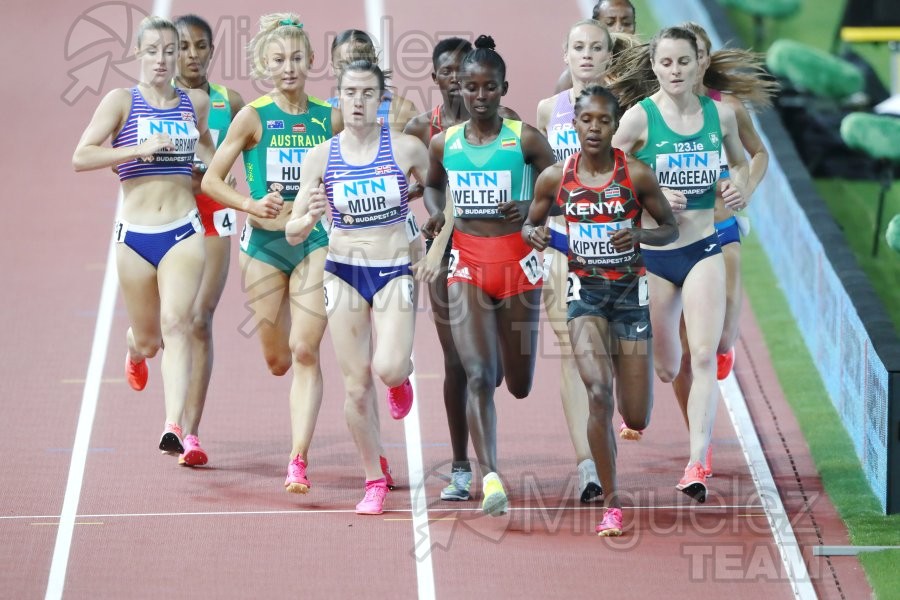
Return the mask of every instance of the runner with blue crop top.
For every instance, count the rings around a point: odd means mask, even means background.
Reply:
[[[746,186],[748,165],[741,146],[734,111],[729,107],[693,93],[698,78],[697,43],[694,34],[682,28],[673,27],[661,31],[650,41],[648,58],[661,89],[624,113],[612,145],[633,154],[654,169],[658,180],[678,219],[680,235],[678,241],[658,250],[643,249],[644,260],[649,274],[651,319],[654,332],[654,358],[657,375],[666,383],[677,377],[681,360],[679,322],[683,311],[694,376],[688,400],[690,439],[690,457],[683,477],[675,487],[702,503],[706,497],[706,474],[703,462],[708,446],[718,400],[715,352],[721,336],[725,305],[725,268],[713,222],[713,215],[721,147],[725,147],[731,178],[721,186],[725,205],[738,209],[747,204],[741,192]]]
[[[140,82],[132,89],[116,89],[104,97],[79,141],[72,159],[76,172],[115,167],[122,184],[124,200],[114,230],[119,279],[130,322],[127,338],[126,377],[132,389],[143,390],[148,380],[147,358],[152,358],[164,346],[162,366],[166,421],[159,445],[161,452],[178,456],[184,452],[182,426],[191,376],[191,330],[192,308],[204,268],[203,227],[198,216],[191,188],[192,163],[195,155],[206,162],[212,158],[214,147],[207,128],[208,98],[202,91],[176,89],[171,83],[175,73],[179,44],[177,29],[169,20],[148,16],[139,26],[135,51],[140,65]],[[102,146],[111,137],[112,148]]]
[[[413,393],[409,379],[415,319],[415,310],[409,247],[405,231],[409,199],[409,179],[424,180],[427,167],[427,150],[416,137],[394,132],[377,120],[377,106],[385,88],[383,72],[369,61],[354,61],[343,67],[338,83],[345,130],[309,153],[303,165],[296,209],[286,228],[288,242],[301,243],[320,226],[325,212],[330,212],[332,227],[325,269],[324,297],[334,345],[345,383],[345,415],[365,469],[365,497],[356,505],[357,514],[381,514],[388,488],[380,458],[381,446],[373,370],[388,388],[388,402],[393,418],[402,420],[412,407]]]
[[[544,287],[543,298],[546,312],[557,339],[561,365],[560,393],[571,440],[575,451],[579,479],[578,494],[581,502],[589,502],[600,496],[602,491],[587,437],[588,401],[587,391],[579,378],[566,323],[566,286],[568,271],[566,264],[568,249],[565,220],[563,216],[550,216],[549,221],[551,239],[548,249],[544,251]],[[581,149],[577,134],[573,124],[575,118],[574,101],[588,85],[602,84],[611,53],[612,43],[609,33],[598,21],[587,19],[575,23],[567,33],[563,58],[572,73],[573,87],[541,101],[537,109],[537,129],[547,137],[557,161],[563,161]]]
[[[201,466],[208,462],[207,454],[200,444],[198,432],[212,371],[213,361],[212,319],[224,288],[230,264],[231,238],[237,230],[237,221],[234,209],[222,206],[201,192],[200,185],[206,167],[205,163],[194,161],[192,186],[201,220],[205,231],[205,264],[202,281],[194,304],[194,315],[192,323],[192,352],[193,372],[183,421],[185,451],[179,459],[180,465]],[[217,144],[223,140],[232,119],[245,103],[238,93],[221,85],[209,83],[207,73],[214,49],[212,32],[208,22],[196,15],[184,15],[175,19],[181,44],[175,81],[177,86],[186,89],[198,89],[207,93],[210,99],[209,126],[213,142]]]
[[[300,170],[309,150],[332,136],[332,107],[305,92],[305,83],[313,58],[310,41],[297,14],[275,13],[260,17],[260,28],[248,47],[252,66],[256,77],[272,79],[273,90],[245,106],[233,121],[202,182],[203,191],[221,204],[249,213],[239,241],[243,286],[249,297],[247,306],[252,313],[243,326],[247,332],[258,334],[269,371],[278,377],[293,369],[290,393],[292,447],[284,486],[287,492],[305,494],[311,486],[306,473],[308,453],[322,399],[323,385],[319,349],[326,325],[322,280],[328,236],[321,226],[300,246],[289,245],[283,232],[299,187]],[[244,196],[224,181],[234,162],[242,154],[251,197]]]
[[[600,474],[607,510],[596,530],[601,536],[618,536],[624,532],[621,500],[616,485],[616,439],[612,425],[616,398],[621,413],[633,427],[644,428],[649,420],[652,403],[652,357],[649,346],[651,336],[646,271],[636,243],[658,246],[673,242],[678,236],[676,221],[657,183],[654,172],[644,164],[609,145],[617,125],[619,108],[615,96],[602,86],[588,86],[576,99],[575,129],[584,149],[544,171],[536,182],[535,198],[521,235],[534,249],[545,250],[551,241],[550,230],[542,224],[554,208],[563,214],[567,229],[567,322],[579,375],[589,394],[590,418],[585,424],[590,450]],[[643,228],[645,211],[648,223],[658,223],[656,228]]]
[[[501,98],[507,92],[506,67],[489,36],[480,36],[463,62],[461,77],[462,93],[471,120],[446,130],[432,139],[426,193],[436,210],[450,215],[421,266],[417,270],[417,278],[432,281],[439,271],[443,252],[453,227],[453,247],[448,280],[452,334],[467,376],[469,430],[483,476],[482,510],[493,517],[507,512],[508,497],[498,474],[494,396],[498,349],[508,390],[519,399],[530,393],[536,356],[538,317],[542,272],[538,253],[526,245],[519,234],[523,214],[532,199],[534,175],[554,163],[552,150],[544,137],[533,127],[498,115]],[[452,202],[445,201],[445,190],[449,184]]]

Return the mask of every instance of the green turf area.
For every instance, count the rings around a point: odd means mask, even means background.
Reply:
[[[744,283],[784,393],[798,420],[828,494],[849,529],[853,545],[900,545],[900,515],[882,516],[879,503],[869,488],[849,438],[836,411],[827,399],[827,394],[782,293],[773,294],[772,290],[779,287],[764,251],[753,234],[745,240],[742,253]],[[900,551],[893,551],[862,554],[860,558],[877,598],[892,598],[900,588]]]
[[[878,255],[873,258],[871,250],[878,196],[880,187],[878,183],[832,179],[834,180],[815,180],[816,189],[825,201],[837,222],[844,231],[848,244],[879,295],[895,325],[896,330],[900,331],[900,255],[886,245],[883,232],[891,216],[900,212],[900,181],[893,187],[886,200]]]
[[[882,228],[879,255],[873,259],[871,255],[871,242],[874,226],[879,184],[857,181],[818,179],[815,185],[843,229],[849,245],[872,282],[892,318],[896,330],[900,332],[900,256],[885,245]],[[778,38],[793,39],[827,51],[831,50],[845,4],[844,0],[819,0],[814,3],[805,1],[801,12],[791,18],[767,23],[766,45]],[[873,66],[886,86],[890,81],[890,55],[886,44],[855,44],[851,46]],[[732,9],[729,14],[733,27],[744,40],[751,40],[753,35],[752,18]],[[889,193],[883,217],[883,229],[895,214],[900,213],[900,182]]]
[[[853,545],[900,545],[900,515],[884,517],[876,498],[869,488],[849,437],[826,393],[783,294],[770,292],[779,287],[765,253],[752,233],[743,246],[744,283],[786,397],[799,422],[827,492],[847,526]],[[877,261],[869,258],[877,192],[877,183],[822,180],[816,185],[846,232],[851,247],[868,273],[900,330],[900,257],[883,244]],[[777,36],[793,38],[829,50],[833,33],[842,14],[844,2],[834,0],[804,0],[805,9],[802,14],[769,28],[769,41]],[[861,554],[860,560],[878,599],[896,598],[900,589],[900,550]],[[888,54],[885,46],[854,46],[876,69],[884,81],[888,81]],[[639,32],[647,40],[657,30],[657,24],[644,0],[635,2]],[[900,210],[900,185],[899,181],[885,208],[885,223]],[[737,31],[746,39],[752,39],[752,21],[736,15],[732,21]]]

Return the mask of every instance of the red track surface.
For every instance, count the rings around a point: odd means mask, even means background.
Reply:
[[[164,419],[158,360],[152,361],[150,386],[139,395],[127,388],[121,370],[126,322],[121,305],[117,306],[85,471],[64,591],[65,598],[150,598],[183,593],[195,598],[303,597],[418,596],[414,547],[421,537],[412,527],[403,425],[386,418],[382,433],[401,488],[389,495],[383,517],[359,517],[351,511],[361,495],[363,474],[342,417],[342,386],[329,341],[324,349],[326,396],[310,458],[311,494],[299,497],[281,490],[289,447],[287,379],[268,375],[256,340],[239,332],[247,314],[236,259],[216,320],[216,365],[200,437],[212,458],[208,468],[190,470],[159,454],[155,447]],[[675,597],[788,598],[792,593],[732,427],[721,410],[714,434],[716,473],[707,505],[696,505],[672,488],[686,460],[687,436],[668,388],[658,385],[651,427],[642,442],[620,444],[620,486],[634,494],[626,513],[627,536],[618,540],[600,540],[592,533],[601,511],[574,502],[575,463],[560,407],[553,335],[547,327],[533,393],[525,401],[498,394],[501,463],[514,511],[503,519],[481,518],[476,501],[454,505],[437,500],[451,458],[440,388],[442,372],[437,340],[426,309],[420,316],[416,344],[419,407],[434,584],[436,596],[576,597],[599,591],[622,597]],[[89,92],[71,106],[61,99],[67,75],[91,49],[67,62],[64,41],[84,10],[57,2],[3,7],[3,38],[17,50],[2,53],[11,86],[5,93],[16,112],[7,124],[11,145],[0,168],[10,191],[0,256],[11,300],[0,318],[5,341],[0,376],[4,382],[0,522],[0,598],[40,598],[45,593],[67,479],[97,310],[117,186],[111,173],[72,174],[70,154],[98,99]],[[846,543],[846,534],[824,494],[795,422],[782,397],[751,314],[746,315],[736,369],[786,507],[792,516],[818,593],[827,598],[859,598],[871,594],[855,558],[813,559],[807,545]],[[487,3],[459,0],[451,8],[384,0],[395,40],[415,28],[433,43],[436,33],[493,34],[509,64],[510,93],[507,104],[531,121],[538,98],[549,94],[561,65],[560,42],[569,24],[580,17],[575,1],[537,12],[514,0]],[[319,80],[309,85],[314,94],[329,95],[321,66],[326,57],[323,33],[366,24],[362,0],[300,8],[316,47]],[[235,35],[218,40],[219,59],[212,73],[249,99],[259,94],[227,73],[243,73],[241,20],[224,20],[219,28],[233,24]],[[436,101],[426,66],[400,65],[397,57],[412,56],[412,45],[392,50],[398,88],[421,108]],[[248,15],[245,2],[176,3],[173,12],[194,11],[216,23],[220,15]],[[103,92],[130,82],[111,72],[103,83]],[[267,0],[254,8],[250,19],[283,6]]]

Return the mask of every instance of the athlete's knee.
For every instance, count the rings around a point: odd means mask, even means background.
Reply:
[[[588,397],[588,403],[590,414],[596,417],[612,418],[613,408],[613,386],[607,382],[594,382],[586,386]]]
[[[470,368],[465,371],[467,380],[467,388],[469,397],[477,401],[484,398],[491,398],[496,385],[494,374],[487,369],[479,367],[477,368]]]
[[[718,345],[708,344],[702,344],[692,349],[691,362],[691,367],[692,371],[714,368]]]
[[[163,311],[160,315],[160,329],[163,339],[182,336],[186,337],[190,333],[191,329],[192,317],[188,314],[180,314],[170,311]]]
[[[640,416],[628,413],[623,413],[622,418],[624,423],[627,428],[638,431],[644,431],[649,425],[649,421],[650,417],[649,412],[646,412]]]
[[[665,365],[660,360],[654,367],[657,377],[664,383],[670,383],[674,381],[679,374],[680,370],[680,364]]]
[[[400,359],[396,357],[383,357],[376,355],[373,359],[372,367],[374,372],[387,387],[394,387],[400,385],[406,380],[410,373],[410,366],[408,358],[404,357]]]
[[[158,335],[140,335],[137,333],[133,333],[133,340],[136,352],[147,358],[153,358],[162,347],[162,338]]]
[[[283,376],[289,371],[292,365],[291,354],[278,350],[274,350],[264,349],[263,354],[270,373],[276,376]]]
[[[367,415],[371,409],[370,403],[371,395],[371,385],[361,381],[359,382],[345,382],[345,400],[344,407],[345,415],[352,416]]]
[[[293,362],[305,367],[316,366],[319,362],[319,344],[305,339],[296,340],[292,339],[289,343]]]
[[[506,379],[508,391],[517,399],[524,399],[530,394],[532,383],[531,377],[511,377],[507,376]]]
[[[192,318],[191,325],[191,329],[193,337],[200,340],[208,342],[212,336],[212,311],[202,310],[203,309],[195,312]]]

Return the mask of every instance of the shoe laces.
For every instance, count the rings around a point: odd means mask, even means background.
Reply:
[[[377,500],[382,500],[385,498],[387,490],[386,486],[382,484],[372,483],[367,483],[363,502],[371,502]]]
[[[467,491],[470,487],[471,483],[471,471],[455,471],[451,473],[451,486],[458,489]]]
[[[621,527],[622,517],[622,513],[621,509],[615,508],[608,508],[605,513],[603,518],[601,522],[601,527],[608,525],[613,525],[617,527]]]

